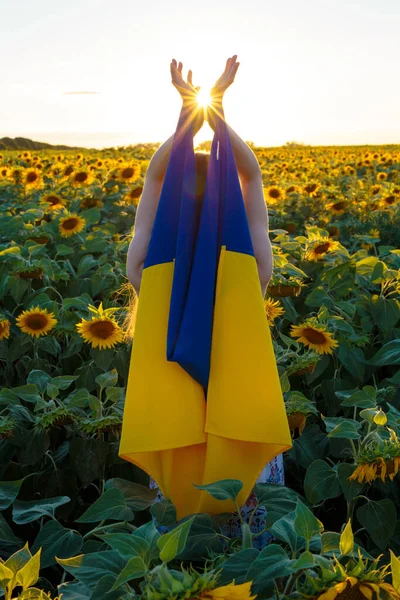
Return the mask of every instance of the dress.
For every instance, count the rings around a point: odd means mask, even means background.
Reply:
[[[257,480],[257,483],[271,483],[281,485],[285,485],[283,454],[280,453],[267,463]],[[237,513],[234,513],[231,519],[221,527],[221,533],[227,537],[231,538],[236,537],[241,538],[241,524]],[[252,518],[251,533],[257,533],[264,529],[266,521],[267,509],[263,506],[259,506]],[[257,499],[253,490],[246,502],[241,508],[241,514],[244,520],[248,523],[257,503]],[[270,532],[264,532],[253,539],[253,547],[260,550],[276,539]],[[171,530],[174,526],[157,526],[157,520],[153,516],[153,521],[160,533],[165,533]],[[164,498],[162,492],[158,489],[156,502],[161,502]],[[149,487],[153,489],[157,489],[157,483],[150,477]]]

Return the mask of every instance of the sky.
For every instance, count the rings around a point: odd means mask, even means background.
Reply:
[[[194,85],[209,89],[222,73],[228,57],[237,54],[240,63],[234,83],[226,91],[224,102],[226,122],[245,140],[260,146],[277,146],[293,141],[316,145],[387,144],[400,142],[400,0],[245,0],[203,0],[199,2],[155,0],[68,0],[0,0],[0,50],[2,58],[0,136],[22,136],[41,141],[93,147],[145,142],[163,142],[175,132],[182,100],[171,82],[170,65],[172,58],[182,62],[184,78],[192,68]],[[195,138],[195,143],[212,138],[212,131],[206,123]]]

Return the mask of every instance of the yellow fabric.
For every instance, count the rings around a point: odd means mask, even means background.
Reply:
[[[193,484],[204,484],[226,478],[239,479],[244,483],[238,498],[239,506],[246,501],[263,467],[274,457],[293,447],[269,328],[266,318],[255,256],[229,251],[223,245],[218,268],[213,329],[210,376],[206,403],[203,387],[178,364],[166,360],[166,337],[174,266],[173,262],[155,265],[143,270],[139,303],[128,380],[119,456],[136,464],[152,476],[166,498],[170,498],[177,510],[177,520],[195,512],[222,513],[236,510],[232,500],[214,500],[207,492],[196,489]]]

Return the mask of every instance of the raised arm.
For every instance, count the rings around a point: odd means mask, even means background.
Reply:
[[[160,146],[152,157],[147,170],[143,190],[136,214],[132,240],[128,249],[126,269],[128,279],[132,284],[138,296],[144,263],[156,214],[174,137],[174,134]],[[203,109],[197,104],[196,96],[200,88],[195,88],[192,83],[192,73],[189,69],[187,83],[182,79],[182,62],[178,67],[174,58],[170,65],[172,82],[182,97],[182,108],[193,124],[194,136],[202,126],[204,121]]]
[[[269,225],[267,208],[264,197],[261,171],[257,158],[251,149],[236,133],[228,124],[227,126],[238,170],[247,217],[251,234],[263,297],[265,295],[266,289],[273,272],[273,256],[271,243],[269,237]],[[211,90],[211,103],[205,110],[205,118],[215,131],[216,119],[216,114],[225,120],[223,105],[223,96],[226,90],[234,80],[238,67],[240,63],[236,62],[237,54],[227,60],[225,71]]]

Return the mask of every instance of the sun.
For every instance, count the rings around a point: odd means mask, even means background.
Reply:
[[[208,90],[204,90],[200,89],[199,93],[197,94],[197,98],[196,98],[199,105],[204,107],[211,104],[211,98],[210,91]]]

